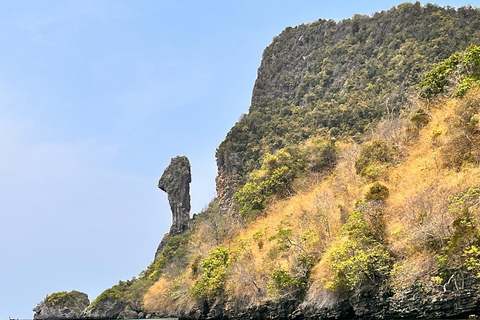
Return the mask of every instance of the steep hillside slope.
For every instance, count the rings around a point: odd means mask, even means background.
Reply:
[[[359,144],[349,137],[325,144],[334,149],[332,165],[318,171],[311,168],[319,160],[311,155],[326,150],[324,140],[310,139],[300,145],[284,148],[274,154],[267,154],[260,169],[252,172],[244,185],[236,194],[235,201],[244,205],[235,207],[240,216],[220,214],[216,203],[212,203],[211,211],[200,215],[186,242],[188,251],[175,251],[175,266],[183,260],[184,271],[165,268],[157,281],[148,291],[144,298],[145,308],[151,312],[190,318],[264,318],[331,319],[359,317],[368,319],[389,318],[430,318],[463,317],[479,312],[480,238],[480,81],[470,81],[467,89],[462,92],[466,79],[477,79],[480,71],[480,47],[472,45],[465,52],[456,54],[459,63],[445,73],[439,73],[446,62],[439,63],[422,82],[422,92],[429,92],[431,84],[443,83],[435,96],[417,101],[417,108],[401,117],[391,116],[380,121],[368,140]],[[251,203],[260,203],[263,207],[254,207]]]
[[[231,130],[217,152],[219,172],[217,183],[218,195],[205,210],[192,218],[185,231],[168,237],[152,264],[136,278],[118,284],[102,293],[83,313],[83,318],[99,318],[169,316],[193,319],[308,319],[451,318],[480,313],[480,132],[480,46],[480,10],[468,7],[457,9],[407,3],[370,17],[358,16],[338,23],[324,20],[284,30],[265,51],[252,99],[250,110]]]
[[[408,108],[413,93],[412,88],[432,66],[458,50],[463,50],[472,42],[478,44],[480,32],[480,18],[478,9],[467,7],[457,9],[445,8],[430,4],[423,6],[418,3],[404,3],[387,11],[376,13],[372,16],[357,15],[352,18],[341,21],[323,20],[286,29],[265,49],[254,88],[249,112],[233,127],[217,150],[217,163],[218,167],[217,190],[222,210],[231,212],[233,194],[237,187],[245,182],[249,172],[259,168],[263,155],[289,145],[301,142],[316,134],[327,133],[333,136],[346,135],[360,139],[362,133],[372,128],[381,117],[390,114],[398,114],[402,108]]]

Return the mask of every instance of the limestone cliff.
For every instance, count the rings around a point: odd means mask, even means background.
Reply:
[[[172,224],[169,233],[165,235],[158,247],[155,256],[155,261],[162,251],[169,237],[182,233],[188,229],[190,218],[190,208],[191,210],[190,199],[191,167],[188,158],[184,156],[178,156],[171,159],[170,165],[166,168],[159,181],[158,186],[161,190],[167,193],[170,206],[172,213]]]
[[[188,158],[184,156],[179,156],[172,158],[169,165],[165,170],[159,181],[158,186],[161,190],[167,193],[170,206],[172,213],[172,225],[170,229],[170,235],[173,235],[184,232],[188,226],[189,216],[191,207],[190,204],[190,193],[191,173],[190,164]]]
[[[246,180],[250,172],[259,168],[263,156],[286,146],[297,144],[316,134],[327,134],[331,136],[349,136],[359,141],[364,133],[374,127],[376,122],[387,114],[397,115],[409,107],[409,99],[415,96],[414,89],[425,72],[437,62],[446,58],[456,51],[465,49],[471,42],[477,43],[480,35],[478,11],[471,7],[455,9],[450,7],[443,8],[433,4],[422,5],[418,2],[401,4],[387,11],[378,12],[371,16],[359,15],[338,22],[323,19],[293,27],[288,27],[265,49],[254,87],[249,111],[232,128],[218,148],[216,153],[218,170],[217,191],[223,212],[230,212],[233,194]]]
[[[480,239],[480,187],[480,132],[478,128],[480,109],[480,91],[466,98],[436,103],[420,101],[418,83],[432,66],[480,39],[480,10],[470,7],[455,9],[417,3],[404,4],[370,16],[359,15],[339,22],[324,20],[285,29],[265,50],[254,89],[249,113],[240,119],[216,151],[218,174],[216,181],[218,197],[190,221],[190,165],[186,157],[174,157],[159,181],[158,187],[167,193],[172,213],[172,226],[160,244],[154,261],[139,277],[106,290],[81,316],[87,318],[145,317],[158,316],[191,319],[339,319],[460,318],[480,313],[479,249]],[[234,212],[234,195],[237,190],[237,203],[257,203],[243,212]]]

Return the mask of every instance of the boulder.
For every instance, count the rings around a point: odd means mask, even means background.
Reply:
[[[81,318],[83,312],[88,306],[90,302],[87,294],[77,291],[65,292],[66,291],[50,294],[33,309],[34,313],[34,320],[46,320],[69,319],[77,319]]]

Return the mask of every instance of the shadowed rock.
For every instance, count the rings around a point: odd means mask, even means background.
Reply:
[[[172,158],[169,165],[165,170],[159,181],[158,186],[159,188],[167,193],[170,206],[172,213],[172,225],[170,229],[170,236],[184,232],[188,228],[188,224],[190,217],[190,193],[191,173],[190,164],[188,158],[184,156],[179,156]]]
[[[169,165],[165,170],[159,181],[158,186],[159,188],[167,193],[170,206],[172,213],[172,225],[169,233],[165,234],[157,249],[155,256],[155,260],[157,260],[169,238],[175,235],[182,233],[188,229],[190,217],[190,193],[191,173],[190,164],[188,158],[184,156],[179,156],[172,158]]]

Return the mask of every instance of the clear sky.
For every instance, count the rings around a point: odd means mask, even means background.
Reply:
[[[157,188],[157,181],[173,156],[188,155],[192,166],[192,212],[199,212],[215,195],[215,149],[238,118],[248,110],[252,90],[263,49],[285,28],[321,18],[340,20],[358,13],[367,14],[388,9],[402,1],[245,0],[239,1],[125,0],[0,0],[0,320],[10,317],[32,318],[32,308],[51,292],[76,290],[86,292],[92,300],[102,291],[118,282],[135,276],[150,263],[160,240],[172,222],[166,195]],[[478,6],[480,0],[452,1],[436,2],[455,7],[470,4]]]

